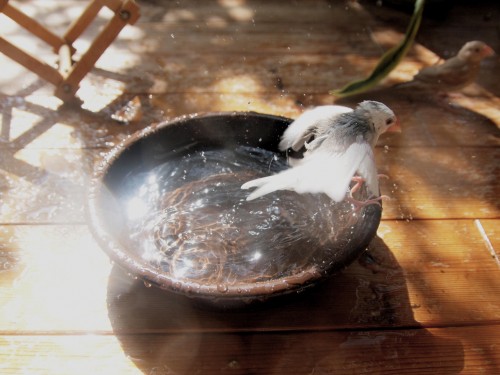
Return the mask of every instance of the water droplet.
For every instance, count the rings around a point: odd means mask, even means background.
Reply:
[[[237,360],[233,360],[228,363],[228,367],[231,369],[239,369],[240,367],[240,365],[238,361]]]
[[[228,290],[228,286],[225,284],[218,284],[217,286],[217,290],[222,293],[226,293]]]

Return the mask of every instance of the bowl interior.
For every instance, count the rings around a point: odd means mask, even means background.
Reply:
[[[348,202],[332,203],[324,194],[298,194],[287,191],[276,192],[252,201],[245,201],[249,192],[240,188],[243,183],[252,179],[276,173],[287,168],[286,155],[277,151],[279,139],[291,120],[279,117],[252,113],[221,113],[211,115],[187,117],[152,127],[138,133],[113,150],[98,167],[89,197],[89,209],[91,229],[105,251],[119,264],[130,272],[159,287],[209,300],[242,299],[249,301],[302,289],[349,264],[363,251],[375,234],[380,220],[381,208],[375,205],[367,206],[355,213]],[[360,196],[367,192],[361,189]]]

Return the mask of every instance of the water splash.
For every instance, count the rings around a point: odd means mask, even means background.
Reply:
[[[248,191],[241,189],[241,185],[249,180],[278,172],[288,168],[286,160],[282,155],[258,148],[240,146],[233,149],[187,149],[177,157],[170,156],[145,172],[143,166],[129,172],[118,191],[126,226],[128,246],[158,270],[178,280],[217,285],[220,292],[228,291],[228,285],[259,282],[295,275],[312,268],[324,273],[335,263],[346,259],[346,251],[353,251],[351,244],[354,234],[359,232],[358,224],[363,222],[364,212],[354,212],[349,202],[334,203],[325,195],[301,194],[285,191],[279,191],[253,201],[247,201]]]

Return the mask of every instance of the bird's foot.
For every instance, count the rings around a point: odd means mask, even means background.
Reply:
[[[350,190],[350,196],[351,196],[359,190],[364,182],[366,181],[363,177],[359,176],[353,176],[351,180],[354,182],[355,182],[355,184]],[[377,174],[378,178],[384,178],[389,179],[389,176],[384,174]]]
[[[352,197],[347,197],[347,201],[353,205],[355,213],[356,212],[369,205],[374,204],[375,204],[381,207],[381,203],[380,202],[384,199],[390,199],[390,197],[385,195],[381,195],[381,196],[375,198],[371,198],[364,201],[362,201],[355,199],[351,196]]]
[[[352,195],[358,191],[361,187],[365,180],[363,177],[359,176],[353,176],[352,179],[353,182],[355,182],[355,184],[350,190],[350,196],[352,199]]]

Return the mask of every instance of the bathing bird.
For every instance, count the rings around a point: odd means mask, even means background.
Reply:
[[[378,178],[374,157],[374,148],[380,135],[387,131],[400,131],[399,123],[393,111],[384,104],[374,101],[363,101],[354,110],[348,107],[334,105],[320,106],[305,112],[290,124],[282,136],[279,145],[281,151],[291,150],[298,151],[303,149],[303,159],[289,159],[290,168],[277,174],[249,181],[242,185],[242,189],[257,188],[247,196],[247,200],[252,200],[278,190],[290,190],[299,193],[325,193],[336,202],[340,202],[350,193],[348,197],[353,203],[360,204],[376,203],[380,200]],[[366,183],[370,198],[364,202],[355,201],[350,195],[359,188],[361,183]],[[348,190],[352,180],[356,182],[353,188]]]

